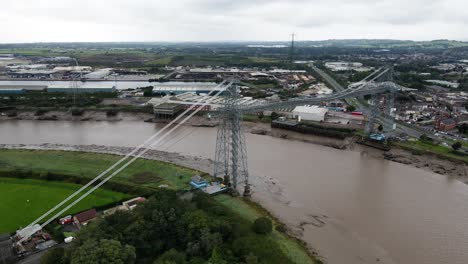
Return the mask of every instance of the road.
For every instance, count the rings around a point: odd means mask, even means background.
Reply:
[[[54,248],[64,248],[69,246],[71,244],[60,243],[62,244],[58,244],[48,249],[40,251],[34,254],[28,256],[22,259],[17,262],[19,264],[40,264],[40,260],[43,255],[48,251]]]
[[[323,78],[324,78],[326,82],[330,84],[334,90],[340,92],[346,89],[333,78],[322,70],[312,64],[310,64],[310,67],[315,71]],[[364,108],[365,106],[358,100],[354,98],[349,98],[351,99],[345,99],[345,100],[348,104],[355,105],[359,108]]]
[[[396,131],[398,133],[402,133],[408,135],[412,137],[419,138],[423,133],[431,137],[436,137],[431,133],[429,133],[421,130],[421,129],[410,126],[401,122],[397,122],[397,126]],[[315,71],[336,91],[342,91],[346,89],[341,85],[333,78],[325,72],[314,65],[310,63],[310,67]],[[360,109],[365,111],[369,111],[368,107],[357,99],[356,98],[352,99],[346,99],[346,103],[356,105]],[[382,116],[377,118],[382,123],[387,121]]]

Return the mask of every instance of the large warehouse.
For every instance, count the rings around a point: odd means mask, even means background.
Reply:
[[[313,106],[297,106],[293,111],[293,117],[298,119],[299,121],[303,120],[312,121],[324,121],[325,119],[325,115],[327,114],[328,110],[325,108],[320,107],[315,105]]]
[[[0,85],[0,94],[23,94],[27,92],[42,92],[46,90],[47,86],[43,85]]]
[[[102,87],[91,86],[85,85],[80,87],[74,88],[68,87],[61,85],[50,85],[47,89],[47,91],[52,93],[56,92],[63,93],[75,93],[73,92],[80,93],[112,93],[116,92],[116,90],[115,86],[100,86]]]

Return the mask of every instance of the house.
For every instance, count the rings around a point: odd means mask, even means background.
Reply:
[[[443,131],[448,131],[456,128],[457,124],[456,121],[450,118],[446,118],[448,119],[438,119],[435,124],[435,128],[438,130]]]
[[[122,203],[123,204],[109,209],[108,209],[103,212],[104,216],[112,215],[118,211],[129,211],[134,209],[137,205],[137,204],[142,203],[146,201],[146,198],[142,197],[138,197],[131,199]]]
[[[97,212],[95,209],[89,209],[91,210],[84,211],[75,215],[73,218],[75,225],[79,226],[84,225],[88,225],[86,224],[95,218],[96,218]]]
[[[208,186],[208,182],[199,175],[196,175],[191,178],[190,185],[197,189],[201,188],[206,187]]]
[[[133,210],[136,207],[138,203],[142,203],[146,201],[147,200],[143,197],[137,197],[130,200],[124,202],[121,204],[129,210]]]

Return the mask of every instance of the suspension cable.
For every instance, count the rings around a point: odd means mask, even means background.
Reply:
[[[186,114],[194,108],[202,104],[206,105],[202,101],[210,96],[212,92],[216,91],[216,89],[223,86],[227,82],[224,81],[211,90],[207,95],[202,97],[193,104],[181,114],[160,130],[154,134],[143,143],[138,146],[125,156],[99,175],[61,202],[27,226],[28,227],[32,226],[36,224],[50,214],[55,211],[68,201],[87,188],[116,167],[131,156],[132,156],[139,151],[148,144],[153,145],[152,141],[163,132],[180,119]],[[226,88],[222,88],[217,94],[218,96]],[[200,107],[194,111],[195,113],[202,109]],[[212,100],[214,98],[210,98],[207,102]],[[228,83],[227,87],[233,83]]]

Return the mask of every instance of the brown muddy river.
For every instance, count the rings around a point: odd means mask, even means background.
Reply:
[[[468,264],[468,186],[460,182],[447,177],[393,162],[370,157],[363,153],[351,151],[343,151],[316,145],[263,136],[248,134],[246,138],[248,145],[249,165],[255,193],[254,198],[281,219],[295,228],[298,233],[330,263],[406,263],[411,264],[428,263],[435,264],[446,263]],[[0,144],[29,144],[54,143],[91,145],[136,146],[162,126],[140,122],[90,122],[0,121]],[[156,148],[170,151],[213,159],[216,134],[216,128],[186,128],[180,130],[165,144]]]

